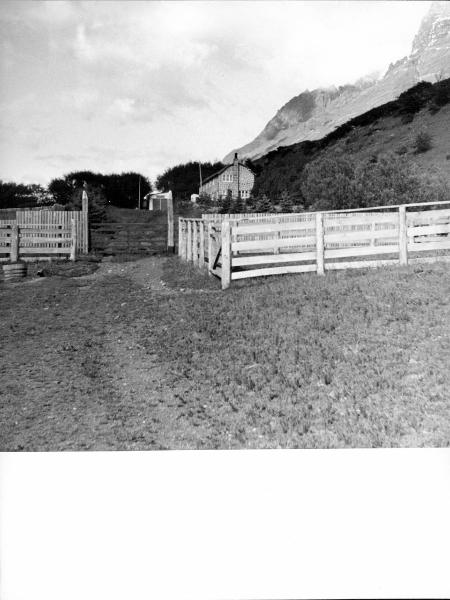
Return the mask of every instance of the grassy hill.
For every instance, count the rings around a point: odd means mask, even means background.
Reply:
[[[321,157],[344,151],[348,155],[360,161],[392,151],[417,164],[422,171],[429,171],[431,167],[439,169],[450,183],[450,78],[434,84],[422,82],[400,95],[398,99],[375,108],[349,121],[322,139],[315,141],[307,141],[285,147],[281,147],[254,162],[256,174],[255,195],[267,194],[275,204],[278,200],[283,190],[288,190],[294,198],[301,202],[302,198],[301,189],[303,168],[310,162]],[[431,148],[424,152],[416,152],[415,141],[419,132],[425,132],[430,136]]]

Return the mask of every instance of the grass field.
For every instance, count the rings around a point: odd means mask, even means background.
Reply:
[[[238,282],[222,293],[219,283],[173,257],[151,257],[136,262],[99,264],[86,270],[93,273],[80,277],[68,277],[63,264],[44,277],[10,285],[0,284],[1,326],[0,386],[1,450],[220,448],[446,446],[450,444],[450,277],[448,264],[329,273],[324,277],[307,274]]]

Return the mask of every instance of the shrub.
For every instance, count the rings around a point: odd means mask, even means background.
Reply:
[[[286,213],[294,212],[293,211],[293,204],[291,196],[287,190],[284,190],[281,195],[281,200],[280,204],[281,212]]]
[[[351,159],[343,155],[338,155],[333,157],[326,157],[320,158],[308,164],[304,171],[304,177],[302,185],[302,193],[307,205],[314,210],[337,210],[350,207],[354,195],[353,186],[353,182],[355,175],[355,165]]]
[[[414,114],[422,109],[433,93],[433,86],[430,82],[422,81],[399,95],[398,102],[399,110],[401,114]]]
[[[426,152],[431,149],[432,145],[432,136],[426,130],[422,130],[417,133],[414,142],[415,153],[422,153]]]
[[[200,194],[198,199],[197,204],[206,210],[212,207],[213,203],[210,195],[205,193],[201,193],[203,194]]]
[[[259,198],[257,203],[256,206],[256,212],[264,213],[265,212],[269,212],[273,211],[273,207],[271,202],[269,198],[265,193],[261,198]]]
[[[435,89],[434,98],[434,102],[436,106],[441,107],[449,103],[450,103],[450,81],[449,79],[439,82]]]
[[[232,206],[233,202],[232,197],[232,191],[229,189],[224,197],[221,198],[220,203],[220,213],[225,214],[229,214],[231,211]]]
[[[244,205],[242,199],[241,194],[239,193],[232,206],[232,208],[231,212],[234,213],[238,214],[244,212]]]
[[[365,207],[420,202],[434,202],[446,199],[450,194],[449,184],[438,170],[422,173],[417,166],[405,157],[390,152],[377,157],[372,157],[358,163],[342,156],[322,158],[310,163],[305,170],[306,176],[303,187],[303,192],[309,206],[316,210],[335,210],[359,207]]]

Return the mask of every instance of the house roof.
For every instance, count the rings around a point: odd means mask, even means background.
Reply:
[[[202,185],[211,180],[219,176],[225,171],[231,167],[233,167],[234,163],[230,163],[232,164],[227,165],[220,170],[202,180]],[[239,161],[238,165],[247,169],[253,173],[253,171],[246,165]]]

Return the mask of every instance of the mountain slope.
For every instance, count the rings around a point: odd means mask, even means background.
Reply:
[[[255,195],[267,194],[274,203],[278,201],[283,190],[288,190],[298,203],[302,203],[301,194],[302,172],[305,165],[315,159],[341,151],[357,160],[362,160],[392,151],[417,164],[419,168],[428,171],[437,168],[447,179],[450,185],[450,78],[435,84],[426,82],[420,83],[400,95],[398,99],[372,109],[344,124],[320,140],[302,142],[286,147],[281,147],[252,162],[252,166],[257,174],[254,191]],[[417,153],[415,149],[415,142],[418,132],[427,132],[431,138],[431,147],[427,152]]]
[[[422,80],[434,82],[450,76],[450,2],[433,2],[414,39],[410,55],[390,65],[382,79],[364,78],[351,85],[306,91],[293,98],[279,110],[258,136],[250,143],[227,154],[222,162],[230,163],[236,151],[244,158],[258,158],[280,146],[287,146],[305,140],[315,140],[319,139],[356,116],[396,98],[403,92]]]

